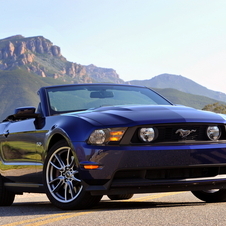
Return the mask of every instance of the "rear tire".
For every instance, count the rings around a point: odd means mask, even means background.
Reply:
[[[119,194],[117,195],[108,195],[108,198],[112,200],[126,200],[132,198],[134,194]]]
[[[194,195],[201,200],[207,202],[207,203],[222,202],[226,201],[226,189],[212,189],[210,190],[196,191],[192,191],[193,195]]]
[[[15,194],[5,188],[3,178],[0,174],[0,206],[8,206],[12,205],[13,202],[15,197]]]
[[[103,196],[92,196],[89,191],[88,193],[84,188],[79,174],[78,167],[76,163],[75,156],[72,150],[69,146],[66,141],[62,140],[53,145],[53,146],[50,150],[45,160],[44,167],[44,188],[45,186],[47,196],[52,203],[56,206],[61,209],[67,210],[72,209],[80,209],[89,208],[97,204]]]

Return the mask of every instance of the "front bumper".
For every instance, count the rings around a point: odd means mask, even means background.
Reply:
[[[93,162],[100,165],[100,169],[90,170],[80,169],[80,174],[85,188],[93,194],[113,194],[138,193],[175,191],[219,189],[226,189],[226,145],[224,144],[185,145],[171,146],[115,146],[91,147],[87,144],[73,143],[80,162]]]

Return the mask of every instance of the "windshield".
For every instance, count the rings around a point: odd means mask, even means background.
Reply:
[[[92,84],[88,85],[72,85],[55,87],[51,87],[47,88],[47,97],[48,97],[50,113],[51,115],[69,112],[85,110],[94,108],[98,108],[104,106],[134,105],[171,105],[171,103],[153,91],[147,88],[131,86],[127,85],[95,85]]]

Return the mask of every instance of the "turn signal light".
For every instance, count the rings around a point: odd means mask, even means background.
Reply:
[[[124,133],[124,131],[110,131],[110,135],[109,140],[112,141],[120,141]]]
[[[84,169],[90,169],[88,170],[92,169],[90,170],[94,169],[97,169],[101,167],[98,165],[84,165],[84,167],[83,165]]]

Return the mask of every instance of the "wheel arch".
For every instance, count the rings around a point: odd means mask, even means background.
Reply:
[[[71,140],[68,133],[66,132],[65,128],[60,127],[59,124],[57,127],[56,125],[51,128],[51,129],[47,134],[47,135],[45,139],[45,150],[48,152],[54,144],[61,140],[65,140],[71,148],[73,148],[71,142]]]
[[[56,143],[62,140],[63,141],[67,142],[67,143],[70,147],[73,151],[74,149],[73,153],[75,154],[76,159],[78,158],[73,145],[71,142],[71,140],[65,135],[61,133],[56,133],[52,135],[49,140],[47,144],[46,153],[47,154]],[[78,163],[78,160],[77,161]]]
[[[54,144],[61,140],[66,140],[64,141],[68,142],[68,138],[67,140],[63,135],[58,133],[59,134],[54,134],[49,141],[48,144],[47,153],[49,151]]]

